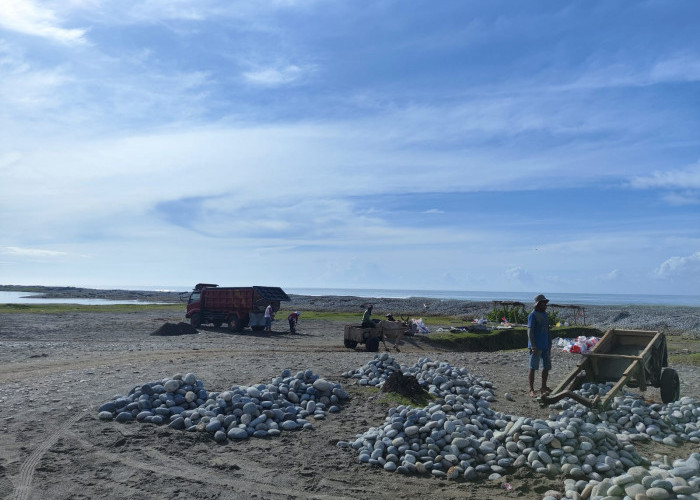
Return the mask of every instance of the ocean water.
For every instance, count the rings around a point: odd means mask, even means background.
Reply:
[[[449,300],[488,301],[518,301],[527,304],[531,303],[536,293],[523,292],[459,291],[429,290],[364,289],[318,288],[284,288],[287,293],[303,295],[318,295],[355,296],[373,298],[397,298],[420,297]],[[548,293],[544,295],[553,303],[563,305],[567,304],[580,305],[655,305],[678,306],[700,306],[700,295],[654,295],[632,294],[603,294],[581,293]]]
[[[131,300],[115,300],[97,299],[75,298],[38,298],[39,294],[24,292],[18,292],[0,291],[0,304],[33,304],[37,305],[46,304],[67,304],[90,305],[105,305],[128,304],[155,304],[155,302],[147,302]]]
[[[517,301],[530,304],[535,294],[526,292],[430,290],[340,288],[317,288],[283,287],[288,294],[317,296],[327,295],[375,298],[398,298],[419,297],[449,300],[482,301]],[[545,293],[552,303],[580,305],[642,305],[687,306],[700,307],[700,295],[664,295],[618,294],[568,293]],[[0,304],[13,303],[35,304],[40,303],[64,303],[94,305],[109,304],[144,304],[144,302],[130,301],[116,301],[100,299],[38,299],[35,294],[23,292],[10,292],[0,291]],[[134,286],[130,287],[104,287],[104,289],[126,289],[152,291],[186,292],[191,290],[192,286]]]

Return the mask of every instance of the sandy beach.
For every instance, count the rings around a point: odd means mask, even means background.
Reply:
[[[0,315],[0,498],[34,499],[103,498],[416,498],[504,498],[541,499],[547,490],[562,490],[563,476],[538,474],[527,468],[510,469],[499,481],[444,480],[426,475],[402,475],[359,463],[356,453],[336,445],[381,424],[394,404],[385,394],[355,385],[341,375],[373,360],[375,354],[342,347],[343,322],[301,319],[296,336],[286,333],[286,321],[276,321],[271,336],[249,331],[241,335],[204,325],[196,335],[152,336],[163,324],[184,321],[184,303],[182,313],[169,309],[124,313],[90,312],[51,314],[13,313]],[[279,436],[218,444],[207,433],[189,433],[151,424],[107,422],[97,419],[100,405],[143,384],[193,372],[210,391],[223,391],[233,386],[267,383],[287,368],[293,372],[311,370],[328,380],[341,383],[350,396],[337,413],[314,423],[312,430],[284,432]],[[497,412],[546,419],[551,411],[527,396],[525,349],[489,353],[456,352],[435,348],[418,337],[406,337],[398,353],[390,353],[401,364],[411,365],[421,357],[444,361],[492,382],[496,399],[491,405]],[[588,323],[596,326],[662,330],[668,334],[670,355],[699,352],[699,308],[610,307],[592,306],[586,309]],[[467,319],[483,315],[491,304],[411,299],[373,299],[376,314],[453,315]],[[359,312],[364,298],[293,296],[290,309]],[[637,452],[648,457],[686,458],[698,445],[690,443],[678,447],[640,442]],[[700,399],[700,366],[674,365],[681,378],[681,395]],[[579,362],[578,356],[554,350],[550,385],[556,385]],[[143,300],[175,302],[180,298],[172,294]],[[651,387],[644,396],[659,401],[659,390]],[[103,291],[101,297],[115,297],[117,292]],[[140,292],[122,293],[128,300]],[[512,486],[506,493],[501,484]]]

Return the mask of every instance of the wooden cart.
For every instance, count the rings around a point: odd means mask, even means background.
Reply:
[[[680,395],[680,384],[678,374],[675,370],[668,368],[668,361],[665,334],[656,331],[626,330],[613,329],[606,332],[589,353],[583,355],[583,359],[571,373],[551,394],[542,396],[538,399],[542,405],[554,403],[566,397],[572,398],[578,402],[592,408],[603,409],[607,408],[623,386],[637,387],[644,392],[648,386],[659,387],[662,401],[666,403],[678,400]],[[592,399],[573,392],[586,382],[614,382],[613,387],[604,396],[597,395]]]

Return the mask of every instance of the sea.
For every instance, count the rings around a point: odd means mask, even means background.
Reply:
[[[354,296],[366,298],[401,298],[418,297],[448,300],[481,301],[517,301],[527,304],[531,303],[535,293],[531,292],[437,290],[346,288],[308,288],[284,287],[287,294],[317,296],[329,295],[334,296]],[[546,296],[555,304],[590,305],[651,305],[700,307],[700,295],[666,295],[620,294],[570,293],[550,293]],[[37,298],[40,294],[21,292],[0,291],[0,304],[44,304],[53,303],[95,305],[120,304],[145,304],[143,302],[124,300],[89,299],[67,298],[49,299]],[[102,289],[116,289],[177,292],[186,292],[191,290],[192,286],[142,286],[116,287],[110,286]]]

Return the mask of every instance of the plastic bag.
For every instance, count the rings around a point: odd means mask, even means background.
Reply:
[[[416,318],[412,319],[413,324],[416,326],[416,332],[425,334],[430,333],[430,331],[421,318],[415,319]]]

